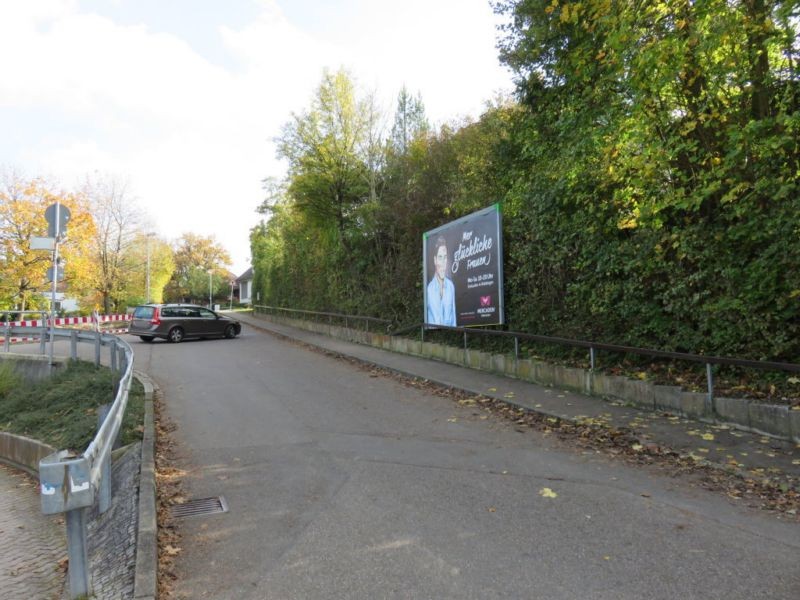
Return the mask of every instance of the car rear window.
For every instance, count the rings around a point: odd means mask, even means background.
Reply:
[[[154,307],[150,306],[139,306],[135,308],[133,315],[135,319],[152,319],[154,312]]]

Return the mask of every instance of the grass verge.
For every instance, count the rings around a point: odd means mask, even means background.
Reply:
[[[59,371],[51,377],[35,383],[25,384],[8,363],[0,363],[0,430],[29,437],[51,445],[59,449],[66,449],[79,453],[87,447],[96,433],[99,406],[113,402],[114,385],[119,376],[106,367],[97,367],[92,363],[81,361],[70,361],[65,368]],[[121,444],[125,445],[141,439],[144,408],[144,389],[140,382],[134,380],[131,386],[126,413],[121,426],[120,435]]]

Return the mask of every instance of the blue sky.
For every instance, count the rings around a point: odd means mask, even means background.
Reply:
[[[259,221],[255,209],[264,197],[260,182],[267,176],[281,177],[284,166],[276,159],[273,139],[292,113],[306,108],[324,69],[347,68],[365,91],[375,91],[390,121],[396,96],[403,85],[422,96],[430,120],[439,124],[465,116],[478,116],[487,100],[511,88],[510,75],[497,62],[495,19],[487,0],[340,0],[0,0],[0,167],[12,168],[29,176],[47,176],[69,189],[95,171],[127,181],[137,204],[150,215],[158,235],[171,240],[186,231],[213,236],[231,252],[237,274],[249,266],[248,230]]]

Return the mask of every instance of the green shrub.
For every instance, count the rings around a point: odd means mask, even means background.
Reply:
[[[6,397],[9,393],[20,385],[21,380],[13,367],[10,363],[4,361],[0,361],[0,399]]]
[[[0,429],[26,436],[45,442],[60,449],[68,449],[79,452],[85,449],[96,433],[98,422],[98,410],[101,405],[112,403],[114,396],[114,385],[119,376],[104,367],[96,367],[91,363],[80,361],[71,361],[67,367],[47,379],[26,386],[16,385],[5,396],[0,393]],[[119,437],[124,445],[141,438],[144,394],[141,384],[135,381],[131,388],[128,405]]]

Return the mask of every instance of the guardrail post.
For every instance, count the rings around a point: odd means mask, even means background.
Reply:
[[[594,347],[590,347],[590,370],[593,371],[595,370],[595,362],[596,358],[595,351]]]
[[[83,457],[75,457],[67,451],[60,451],[39,460],[40,494],[43,514],[66,513],[67,546],[69,561],[68,575],[70,596],[72,599],[88,596],[91,592],[91,581],[88,567],[86,514],[85,509],[93,504],[94,496],[94,489],[91,482],[90,463]]]
[[[714,401],[714,384],[713,379],[712,366],[710,363],[706,363],[706,369],[708,392],[706,400],[706,409],[709,414],[715,414]]]
[[[519,338],[515,336],[514,339],[514,348],[515,360],[518,364],[519,358]]]
[[[421,327],[421,340],[424,344],[425,338],[425,328],[423,324]]]
[[[10,323],[6,321],[5,325],[4,346],[4,351],[9,353],[10,349]]]
[[[40,353],[43,357],[46,353],[47,334],[48,330],[46,326],[46,320],[45,323],[40,330]]]
[[[70,598],[88,597],[91,591],[91,583],[88,565],[88,558],[86,534],[87,530],[85,508],[80,508],[66,511],[67,544],[69,563],[68,573],[69,579]]]
[[[120,372],[124,374],[127,370],[128,363],[128,359],[127,356],[124,351],[121,351],[119,361],[120,365],[119,366]]]
[[[112,495],[111,474],[111,453],[110,449],[107,455],[101,466],[101,475],[99,483],[98,509],[101,514],[106,512],[110,508]],[[98,431],[107,417],[110,410],[110,404],[105,404],[100,407],[98,411],[98,422],[97,427]]]
[[[73,329],[70,333],[70,355],[72,360],[77,360],[78,356],[77,348],[78,338],[78,331]]]
[[[110,344],[110,367],[112,372],[115,372],[119,370],[118,367],[117,347],[115,343]]]
[[[95,366],[100,366],[101,362],[101,332],[95,332]]]

